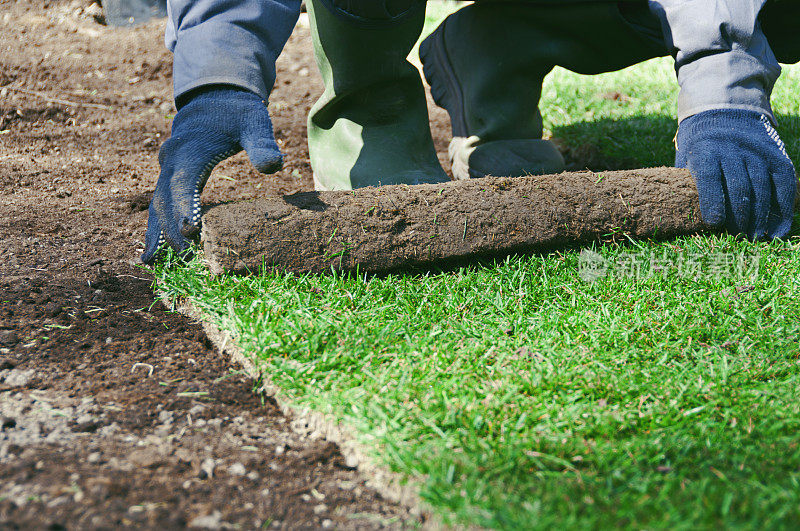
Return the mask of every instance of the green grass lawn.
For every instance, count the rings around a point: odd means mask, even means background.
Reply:
[[[616,525],[633,528],[797,527],[800,514],[800,239],[765,244],[744,242],[725,236],[696,236],[665,242],[600,243],[592,248],[609,264],[608,274],[591,283],[580,278],[580,251],[520,257],[448,272],[378,278],[349,275],[302,276],[267,272],[247,278],[212,277],[198,259],[185,267],[157,267],[158,286],[171,297],[186,298],[238,338],[239,345],[262,362],[270,378],[294,403],[326,413],[355,429],[377,461],[421,484],[421,497],[449,523],[511,529],[562,526],[585,528]],[[670,60],[655,60],[618,73],[588,78],[559,70],[549,76],[542,104],[547,130],[571,146],[592,145],[607,161],[643,166],[672,163],[676,88]],[[787,68],[773,98],[782,134],[792,157],[800,161],[800,68]],[[627,96],[616,101],[603,96],[613,90]],[[640,269],[632,276],[626,264]]]

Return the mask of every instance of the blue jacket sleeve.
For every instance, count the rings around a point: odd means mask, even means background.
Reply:
[[[301,0],[168,0],[168,19],[165,38],[167,47],[174,53],[173,80],[175,98],[197,87],[210,84],[232,84],[252,91],[267,100],[274,84],[276,75],[275,62],[292,32],[299,16]]]
[[[773,87],[782,71],[757,18],[767,0],[650,0],[651,10],[661,19],[665,37],[675,56],[678,81],[681,89],[678,101],[678,121],[707,110],[728,108],[758,111],[773,119],[770,100]]]

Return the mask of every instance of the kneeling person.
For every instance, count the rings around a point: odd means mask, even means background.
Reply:
[[[419,49],[435,100],[449,112],[454,136],[449,152],[456,179],[492,175],[511,176],[562,171],[563,158],[551,143],[542,139],[542,119],[538,108],[543,78],[556,65],[587,75],[617,70],[654,57],[674,54],[680,86],[676,165],[690,168],[697,182],[705,221],[757,239],[787,236],[791,226],[797,177],[775,127],[769,98],[780,71],[778,61],[800,61],[800,44],[788,22],[800,14],[800,6],[786,0],[604,0],[573,2],[558,0],[479,0],[449,16]],[[380,184],[439,182],[445,179],[433,150],[421,82],[406,58],[423,25],[425,0],[311,0],[310,5],[315,49],[327,90],[309,116],[309,144],[317,189],[341,189]]]

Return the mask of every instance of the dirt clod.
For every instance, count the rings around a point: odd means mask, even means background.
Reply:
[[[0,345],[7,347],[12,347],[16,345],[19,341],[19,337],[17,333],[12,330],[0,330]]]
[[[9,370],[0,372],[0,380],[5,386],[13,388],[16,387],[25,387],[32,380],[35,373],[35,370],[25,370],[11,369]]]

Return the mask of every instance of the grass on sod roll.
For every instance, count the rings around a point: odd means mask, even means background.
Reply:
[[[447,522],[510,529],[563,525],[586,528],[601,526],[703,528],[720,526],[787,527],[800,523],[800,240],[754,244],[725,236],[697,236],[666,242],[617,242],[593,246],[592,253],[572,251],[508,259],[448,272],[375,278],[352,275],[303,276],[267,273],[245,278],[211,277],[200,261],[155,269],[159,287],[172,297],[187,297],[222,327],[234,331],[244,349],[264,362],[270,378],[296,403],[331,415],[355,430],[379,462],[421,483],[421,495]],[[596,157],[611,164],[660,165],[672,162],[676,87],[670,60],[657,60],[617,73],[587,78],[559,70],[549,76],[542,104],[547,130],[571,148],[596,150]],[[800,68],[790,67],[777,85],[774,102],[780,130],[792,158],[800,161]]]

